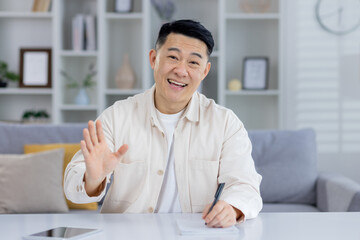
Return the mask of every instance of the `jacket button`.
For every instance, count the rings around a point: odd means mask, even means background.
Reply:
[[[148,210],[149,213],[153,213],[154,209],[151,207],[149,207]]]
[[[164,171],[162,170],[158,170],[157,174],[158,172],[158,176],[159,174],[160,176],[164,174]]]

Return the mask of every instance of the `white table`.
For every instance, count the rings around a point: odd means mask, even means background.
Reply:
[[[256,219],[247,221],[245,223],[238,225],[239,231],[238,235],[210,236],[181,236],[177,228],[176,223],[176,218],[201,218],[200,214],[26,214],[0,215],[0,239],[5,240],[17,240],[22,238],[22,236],[45,230],[46,229],[61,226],[73,226],[91,228],[101,228],[103,231],[94,235],[84,238],[88,240],[115,239],[162,239],[166,240],[177,239],[219,239],[223,240],[228,239],[249,239],[254,240],[258,239],[277,240],[281,239],[292,240],[308,240],[312,239],[321,240],[343,240],[360,239],[360,213],[261,213]]]

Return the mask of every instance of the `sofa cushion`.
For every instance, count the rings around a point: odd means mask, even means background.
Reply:
[[[58,125],[54,124],[26,124],[4,123],[0,123],[0,154],[19,154],[23,153],[24,145],[29,144],[38,144],[61,143],[79,143],[83,138],[82,134],[82,130],[87,127],[87,123],[80,123],[62,124]],[[97,204],[102,205],[104,198]]]
[[[5,154],[0,155],[0,213],[46,213],[67,212],[68,208],[65,201],[62,185],[62,169],[64,152],[63,148],[34,154]]]
[[[288,203],[311,204],[315,204],[315,198],[316,194],[315,190],[317,175],[317,169],[316,165],[317,157],[315,137],[315,132],[311,129],[305,129],[296,131],[284,130],[262,130],[250,131],[249,134],[253,147],[252,153],[257,171],[262,175],[263,179],[260,187],[262,198],[265,203]]]
[[[60,143],[79,143],[82,138],[82,129],[86,127],[86,124],[64,124],[60,125],[46,124],[16,124],[0,123],[0,154],[19,154],[23,153],[23,148],[25,144],[37,144]]]
[[[284,204],[270,203],[266,203],[268,204],[264,204],[262,209],[261,212],[319,212],[319,209],[312,205],[302,204]]]
[[[62,175],[64,178],[64,173],[67,166],[76,152],[80,150],[80,145],[79,143],[77,144],[33,144],[25,145],[24,148],[24,153],[28,154],[29,153],[33,153],[45,151],[55,149],[62,148],[65,150],[64,161],[62,169]],[[70,200],[66,199],[67,204],[70,209],[81,209],[92,210],[96,210],[98,209],[98,205],[96,202],[84,204],[77,204],[70,201]]]

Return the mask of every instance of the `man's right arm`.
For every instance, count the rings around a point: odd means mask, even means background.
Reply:
[[[96,121],[96,127],[93,121],[88,121],[88,128],[84,128],[83,133],[83,139],[80,143],[81,149],[73,158],[66,169],[64,179],[64,188],[65,194],[69,200],[78,203],[92,202],[101,200],[101,199],[105,193],[105,187],[109,181],[111,175],[127,151],[128,147],[125,143],[117,149],[114,145],[112,122],[113,108],[110,107],[103,112]]]
[[[97,193],[92,195],[87,193],[85,189],[85,184],[84,177],[86,169],[85,164],[84,158],[80,149],[74,156],[72,160],[68,165],[65,171],[64,176],[64,191],[67,198],[71,201],[75,203],[83,203],[98,202],[104,197],[105,193],[105,189],[106,185],[110,182],[110,178],[111,174],[103,181],[102,189],[99,188]]]

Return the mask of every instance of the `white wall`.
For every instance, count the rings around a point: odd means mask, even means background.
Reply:
[[[285,32],[287,39],[285,49],[286,53],[285,74],[285,87],[286,95],[284,99],[284,124],[286,128],[295,129],[310,127],[316,129],[319,155],[318,167],[320,171],[334,171],[348,176],[360,183],[360,69],[360,28],[353,32],[346,35],[340,36],[329,33],[321,28],[315,17],[315,7],[317,0],[289,0],[286,7]]]

